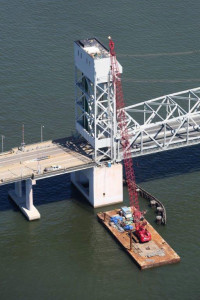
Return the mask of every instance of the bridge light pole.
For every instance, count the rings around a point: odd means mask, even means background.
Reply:
[[[5,137],[4,135],[1,135],[2,139],[2,154],[4,149],[3,147],[3,144]]]
[[[42,124],[41,126],[41,144],[43,141],[43,130],[44,126]]]

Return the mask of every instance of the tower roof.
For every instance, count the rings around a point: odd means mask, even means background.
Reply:
[[[109,50],[96,38],[90,38],[82,40],[77,40],[76,42],[79,47],[80,47],[87,53],[92,57],[95,59],[104,58],[108,58],[109,56]]]

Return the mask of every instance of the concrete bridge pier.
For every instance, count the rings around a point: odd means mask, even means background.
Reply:
[[[22,181],[17,181],[19,182],[15,182],[15,193],[20,199],[22,196]]]
[[[26,217],[29,221],[40,219],[40,214],[39,212],[33,204],[33,190],[32,186],[36,184],[36,181],[31,179],[27,179],[25,183],[25,194],[23,194],[22,189],[22,181],[15,182],[15,189],[8,192],[10,197],[15,203]]]
[[[31,179],[27,179],[29,180],[26,180],[26,208],[31,211],[32,210],[34,206],[33,205],[33,193],[32,184],[34,184],[36,184],[36,182],[34,179],[34,183],[33,182]]]
[[[123,169],[121,163],[116,163],[109,166],[105,165],[100,166],[71,173],[71,181],[90,203],[94,208],[123,202]]]

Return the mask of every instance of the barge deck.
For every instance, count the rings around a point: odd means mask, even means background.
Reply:
[[[109,211],[102,213],[97,214],[99,220],[111,233],[123,247],[134,260],[141,269],[145,269],[150,268],[161,266],[163,265],[176,263],[180,261],[180,257],[178,255],[168,244],[149,223],[145,220],[147,223],[147,229],[151,234],[152,238],[150,242],[144,243],[139,243],[134,240],[129,232],[123,231],[125,232],[120,232],[114,227],[110,223],[110,218],[119,214],[120,209]]]

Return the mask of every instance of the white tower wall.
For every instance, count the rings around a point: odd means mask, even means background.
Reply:
[[[97,163],[100,164],[105,161],[109,161],[113,163],[117,161],[119,156],[118,149],[118,142],[116,134],[117,130],[116,109],[116,100],[112,80],[110,55],[108,49],[95,38],[82,40],[74,42],[75,72],[76,98],[76,130],[91,144],[94,149],[94,158]],[[119,71],[122,72],[122,68],[119,63]]]
[[[75,100],[76,122],[76,129],[85,140],[90,143],[94,150],[94,159],[97,164],[95,168],[75,172],[71,174],[71,180],[74,184],[88,200],[92,206],[97,207],[118,203],[123,201],[123,176],[122,165],[116,163],[119,156],[119,141],[117,137],[116,102],[112,77],[110,55],[108,49],[96,39],[92,38],[93,39],[81,40],[74,42],[75,72]],[[119,63],[119,71],[122,72],[122,68]]]

